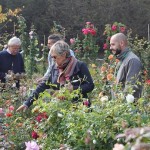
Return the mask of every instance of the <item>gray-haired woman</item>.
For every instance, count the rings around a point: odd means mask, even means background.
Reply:
[[[51,47],[50,54],[54,61],[55,62],[52,68],[51,73],[49,80],[50,83],[53,84],[57,85],[57,87],[53,87],[49,85],[48,86],[45,82],[40,84],[29,98],[25,101],[23,105],[18,108],[17,111],[28,108],[33,102],[34,100],[38,98],[39,94],[40,93],[44,91],[45,89],[50,88],[54,88],[54,90],[58,90],[61,88],[59,87],[66,86],[70,91],[71,92],[73,90],[80,89],[83,98],[87,98],[87,93],[92,91],[94,87],[93,81],[89,71],[85,63],[78,60],[70,55],[70,50],[69,46],[66,42],[62,41],[58,41]],[[75,98],[71,100],[74,102],[75,100],[76,102],[78,101],[78,97]],[[70,82],[69,83],[69,84],[66,83]]]

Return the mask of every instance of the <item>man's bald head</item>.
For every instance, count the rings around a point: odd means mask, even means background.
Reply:
[[[118,42],[120,43],[122,40],[126,45],[127,43],[127,37],[122,33],[117,33],[110,38],[113,39]]]
[[[114,35],[113,35],[110,40],[110,49],[114,55],[118,55],[119,54],[128,46],[127,37],[122,33],[118,33]]]

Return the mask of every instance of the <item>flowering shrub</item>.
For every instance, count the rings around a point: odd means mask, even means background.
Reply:
[[[93,64],[89,64],[89,68],[95,84],[95,89],[88,95],[90,99],[84,99],[80,94],[80,90],[76,90],[71,93],[66,88],[62,88],[58,91],[46,91],[40,95],[38,100],[34,102],[34,105],[25,113],[16,113],[15,111],[29,95],[30,88],[35,86],[33,81],[21,79],[21,86],[20,90],[11,87],[15,82],[12,80],[8,80],[8,85],[6,85],[6,89],[1,92],[0,97],[0,118],[2,115],[2,128],[0,128],[0,132],[3,132],[3,139],[10,144],[13,142],[11,149],[31,149],[35,150],[60,149],[58,150],[67,149],[91,149],[95,150],[100,149],[104,150],[115,149],[124,149],[127,147],[137,146],[132,140],[136,141],[143,140],[138,143],[142,144],[143,141],[149,132],[138,133],[140,140],[136,134],[129,134],[133,131],[126,128],[135,128],[139,127],[144,128],[150,124],[149,114],[150,110],[150,102],[149,104],[150,97],[149,93],[150,89],[149,78],[145,75],[144,91],[142,97],[136,101],[129,91],[127,96],[123,95],[120,85],[116,87],[116,82],[114,77],[115,69],[118,62],[113,55],[109,54],[106,58],[106,61],[100,67],[94,62]],[[84,44],[85,48],[90,42],[90,38],[94,39],[97,31],[91,23],[87,22],[86,27],[82,30],[85,40],[70,39],[71,44],[74,46],[79,46],[79,51],[91,56],[96,53],[92,49],[93,45],[89,45],[90,51],[82,49]],[[107,40],[109,40],[112,34],[118,32],[123,32],[127,28],[121,24],[114,23],[113,25],[109,26],[107,34],[108,36]],[[125,131],[124,137],[129,140],[116,139],[116,135]],[[71,99],[76,96],[80,96],[80,101],[77,103],[72,103]],[[9,74],[9,79],[14,79],[14,75]],[[33,37],[33,32],[29,33],[32,41]],[[0,90],[5,85],[0,82]],[[104,46],[107,50],[109,47],[106,42]],[[112,98],[111,89],[115,93]],[[129,141],[131,145],[125,143]],[[134,136],[136,138],[128,139],[130,138]],[[146,137],[146,143],[149,139]],[[89,106],[92,101],[91,108]]]
[[[118,150],[125,150],[129,149],[134,150],[149,150],[150,148],[149,139],[150,141],[150,127],[145,127],[141,128],[132,128],[126,129],[124,133],[122,134],[117,135],[116,137],[118,140],[122,138],[124,138],[124,142],[127,144],[124,146],[121,144],[115,144],[115,146],[113,150],[117,150],[115,148],[119,147],[118,148]]]
[[[81,40],[80,41],[78,37],[76,38],[74,38],[70,39],[70,43],[72,48],[79,56],[84,57],[88,56],[92,57],[97,55],[99,48],[100,47],[96,44],[96,40],[97,30],[91,22],[86,22],[85,28],[82,29],[83,39]]]
[[[147,77],[148,80],[150,77],[150,62],[149,64],[150,56],[150,50],[149,52],[150,46],[150,42],[143,38],[139,38],[139,36],[135,36],[134,38],[129,38],[130,40],[129,39],[130,46],[135,53],[139,56],[143,64],[143,69],[144,67],[143,71],[143,73],[145,69],[145,74]]]
[[[119,32],[126,33],[127,32],[127,28],[124,24],[116,22],[115,22],[111,25],[112,24],[107,24],[105,25],[105,29],[103,35],[106,36],[106,41],[103,45],[103,49],[105,50],[105,58],[106,58],[110,55],[109,46],[111,36],[117,33],[121,33]]]

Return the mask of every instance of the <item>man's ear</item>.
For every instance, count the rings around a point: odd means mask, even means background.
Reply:
[[[125,45],[124,41],[121,41],[120,44],[121,47],[124,47]]]

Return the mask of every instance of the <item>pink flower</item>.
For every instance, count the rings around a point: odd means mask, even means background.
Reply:
[[[70,77],[68,76],[64,77],[66,78],[66,81],[70,81]]]
[[[73,52],[78,53],[79,53],[79,50],[77,49]]]
[[[107,43],[104,43],[103,48],[105,51],[108,47]]]
[[[103,35],[106,35],[107,33],[108,32],[104,31]]]
[[[92,23],[90,22],[86,22],[86,25],[90,25]]]
[[[85,29],[82,29],[83,34],[86,35],[89,33],[89,30],[84,28]]]
[[[91,23],[90,28],[94,28],[94,24],[92,24]]]
[[[32,131],[32,138],[36,139],[40,136],[36,133],[38,132]]]
[[[75,44],[75,39],[73,38],[70,39],[70,44]]]
[[[34,32],[32,31],[29,32],[30,39],[33,39],[33,36]]]
[[[126,28],[124,27],[120,27],[120,32],[123,32],[121,33],[125,32]]]
[[[111,31],[116,31],[117,30],[117,26],[116,25],[112,25],[111,29],[113,30]]]
[[[26,148],[25,150],[39,150],[40,149],[36,142],[34,141],[30,141],[32,142],[29,141],[27,142],[25,142]]]
[[[3,108],[0,108],[0,114],[4,113],[3,110]]]
[[[107,37],[107,40],[110,41],[110,38],[112,37]]]
[[[9,110],[12,111],[14,111],[14,106],[9,106]]]
[[[124,150],[124,146],[121,144],[116,143],[114,146],[113,150]]]

